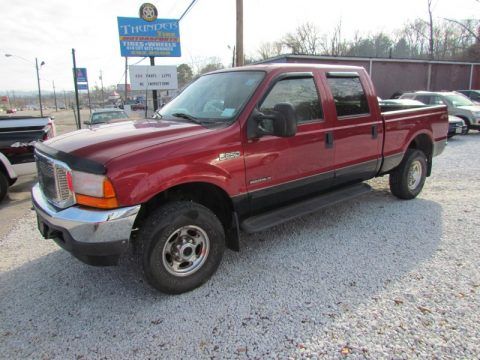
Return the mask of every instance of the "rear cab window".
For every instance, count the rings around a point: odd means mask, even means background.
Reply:
[[[357,73],[337,72],[333,72],[331,73],[327,73],[327,84],[329,85],[335,104],[338,119],[369,115],[370,111],[365,90]]]

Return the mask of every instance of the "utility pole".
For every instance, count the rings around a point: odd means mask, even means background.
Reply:
[[[39,74],[38,60],[39,59],[35,58],[36,68],[37,79],[38,87],[38,92],[39,100],[40,112],[42,118],[43,116],[43,111],[41,94],[41,90]]]
[[[101,80],[101,86],[102,102],[102,108],[104,104],[104,94],[103,77],[102,70],[100,70],[100,75],[99,79]]]
[[[54,96],[55,109],[57,109],[54,111],[58,112],[57,100],[55,86],[54,81],[52,81]]]
[[[236,66],[244,66],[244,59],[243,36],[243,0],[236,0]]]
[[[77,129],[81,129],[81,122],[80,111],[79,100],[78,91],[77,76],[77,72],[75,54],[75,49],[72,48],[73,67],[74,79],[74,84],[75,94],[77,113],[77,119],[76,117],[77,123]]]

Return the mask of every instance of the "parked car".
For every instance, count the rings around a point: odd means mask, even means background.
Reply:
[[[449,114],[449,119],[448,138],[450,138],[454,136],[454,135],[461,134],[466,134],[468,130],[468,128],[465,123],[463,119],[456,116],[450,115]]]
[[[6,195],[9,187],[15,183],[18,174],[22,169],[24,164],[31,164],[34,168],[34,146],[36,142],[47,140],[55,136],[55,125],[53,119],[49,117],[34,117],[12,116],[0,116],[0,202]]]
[[[15,108],[9,108],[11,109],[7,109],[6,112],[8,114],[13,114],[17,112],[17,109]]]
[[[138,250],[147,281],[158,290],[168,293],[182,293],[198,287],[212,276],[220,264],[225,247],[240,250],[239,230],[249,233],[263,230],[330,205],[367,193],[372,189],[363,180],[389,174],[391,192],[400,199],[413,199],[419,194],[432,170],[433,158],[445,149],[448,127],[448,115],[446,106],[433,106],[381,113],[372,81],[363,67],[332,66],[307,64],[269,64],[221,70],[201,76],[159,111],[159,117],[70,133],[36,145],[39,182],[32,190],[33,203],[37,213],[39,231],[84,262],[96,265],[114,265],[131,244]]]
[[[144,103],[136,103],[131,105],[131,109],[132,111],[145,110],[146,106]]]
[[[453,115],[459,117],[464,120],[467,127],[466,134],[471,129],[480,130],[480,105],[477,105],[464,95],[454,92],[432,92],[420,91],[416,92],[403,94],[400,98],[405,99],[413,99],[429,105],[447,105],[449,115]]]
[[[97,126],[97,125],[113,123],[124,121],[128,121],[129,117],[125,111],[121,109],[109,108],[105,108],[103,109],[97,109],[92,112],[91,116],[89,121],[85,121],[84,124],[91,126]]]
[[[480,90],[459,90],[455,91],[458,92],[470,98],[472,101],[478,103],[476,104],[480,104]]]

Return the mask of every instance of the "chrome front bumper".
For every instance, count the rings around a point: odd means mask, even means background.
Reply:
[[[32,201],[38,216],[38,227],[44,237],[53,239],[62,247],[84,262],[94,265],[111,265],[110,262],[117,260],[119,255],[127,249],[130,236],[137,215],[140,209],[140,205],[110,210],[99,210],[76,206],[60,210],[54,207],[48,202],[40,188],[39,183],[32,188]],[[108,257],[114,260],[105,263],[98,260]]]

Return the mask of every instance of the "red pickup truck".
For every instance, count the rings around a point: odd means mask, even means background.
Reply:
[[[113,265],[130,246],[138,253],[146,278],[151,285],[165,293],[180,293],[194,289],[209,279],[220,264],[225,247],[238,251],[240,230],[248,233],[259,231],[369,191],[370,187],[361,181],[389,174],[391,192],[400,199],[412,199],[418,195],[432,169],[432,158],[442,152],[446,144],[448,125],[446,106],[405,109],[382,113],[371,81],[363,68],[355,67],[300,64],[291,65],[277,64],[245,67],[219,71],[202,76],[156,114],[156,118],[115,124],[72,132],[35,145],[39,183],[32,190],[33,201],[38,217],[38,228],[45,238],[50,238],[84,262],[95,265]]]

